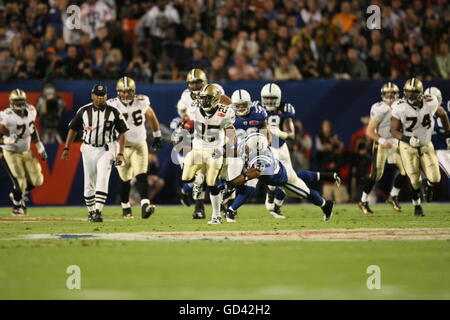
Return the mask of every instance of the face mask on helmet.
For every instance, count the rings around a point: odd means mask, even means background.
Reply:
[[[15,110],[21,110],[25,109],[26,105],[26,100],[24,99],[14,99],[10,101],[11,108]]]
[[[135,94],[135,90],[131,89],[127,89],[129,90],[122,90],[118,91],[118,95],[120,100],[125,104],[128,104],[132,102],[134,98]]]
[[[392,104],[399,96],[398,92],[392,91],[387,91],[382,93],[382,100],[387,103],[390,104]]]
[[[199,96],[201,108],[205,111],[208,112],[212,111],[215,107],[215,105],[213,105],[213,96],[207,95],[201,95]]]
[[[274,96],[263,96],[262,98],[262,102],[263,106],[266,110],[271,111],[275,110],[278,106],[278,97]]]
[[[191,93],[194,97],[197,97],[201,90],[203,86],[204,85],[202,80],[195,80],[187,83],[188,85],[188,87]]]
[[[235,111],[238,116],[245,116],[249,114],[250,112],[250,103],[246,102],[243,102],[239,103],[234,103],[233,106]]]
[[[404,90],[404,92],[405,98],[410,105],[416,106],[420,107],[422,103],[422,93],[418,91],[412,90]]]

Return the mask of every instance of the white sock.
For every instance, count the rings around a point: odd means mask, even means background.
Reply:
[[[140,203],[142,207],[144,204],[150,204],[150,200],[148,199],[142,199]]]
[[[414,206],[418,206],[421,205],[421,199],[420,198],[416,200],[413,199],[412,202]]]
[[[400,189],[398,188],[393,187],[390,193],[391,196],[394,197],[399,195]]]
[[[129,202],[125,203],[122,203],[121,201],[121,207],[125,209],[126,208],[130,208],[131,206]]]
[[[324,207],[326,203],[326,201],[327,200],[323,199],[323,203],[319,206],[322,207]]]
[[[221,193],[217,194],[219,195],[211,195],[210,193],[210,197],[212,208],[212,218],[215,218],[220,216],[220,205],[222,201],[221,200]]]
[[[95,209],[99,211],[100,212],[102,212],[102,208],[103,210],[104,204],[102,203],[96,202],[95,205]]]
[[[361,201],[364,202],[368,202],[368,194],[364,192],[363,192],[361,197]]]
[[[427,185],[431,187],[432,187],[434,186],[435,185],[428,180],[427,181]]]
[[[95,205],[90,205],[92,206],[87,206],[88,212],[96,211],[95,210]]]
[[[320,172],[317,172],[317,181],[320,181]]]

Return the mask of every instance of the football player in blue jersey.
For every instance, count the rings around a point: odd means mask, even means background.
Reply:
[[[261,91],[261,99],[260,103],[267,113],[267,119],[268,127],[272,135],[271,146],[273,151],[285,167],[290,167],[292,170],[292,165],[288,148],[285,142],[286,139],[294,139],[295,135],[295,129],[293,121],[295,114],[295,109],[290,103],[281,101],[282,92],[278,85],[274,83],[269,83],[264,85]],[[281,212],[279,206],[275,205],[274,201],[275,197],[275,188],[269,185],[267,194],[266,195],[266,207],[270,214],[277,218],[286,218]]]
[[[267,112],[257,103],[252,103],[250,94],[246,90],[240,89],[233,92],[231,97],[232,105],[235,111],[236,117],[234,125],[236,130],[236,145],[242,144],[248,135],[257,132],[264,134],[270,139],[270,135],[267,129]],[[234,217],[238,208],[246,202],[254,192],[258,180],[254,179],[236,188],[224,189],[223,196],[224,201],[231,197],[230,205],[225,204],[224,209],[224,213],[225,217]],[[242,165],[239,158],[228,157],[227,160],[227,177],[235,177],[241,173],[242,169]],[[235,190],[237,194],[236,198],[231,196]],[[227,218],[228,222],[232,219]]]
[[[245,141],[238,148],[238,152],[244,169],[243,172],[231,180],[229,184],[234,187],[243,185],[249,181],[258,178],[266,184],[272,186],[277,187],[276,198],[282,200],[287,195],[302,199],[307,199],[322,209],[323,213],[323,218],[326,222],[331,218],[334,202],[330,200],[325,200],[318,191],[309,188],[306,184],[291,167],[285,167],[276,155],[273,148],[269,147],[269,143],[266,137],[260,133],[252,133],[246,137]],[[314,172],[304,176],[310,179],[315,179]],[[235,219],[231,217],[230,221]],[[229,218],[227,215],[227,222]]]

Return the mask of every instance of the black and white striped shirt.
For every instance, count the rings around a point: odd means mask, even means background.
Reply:
[[[69,128],[77,132],[83,130],[82,139],[84,143],[97,147],[101,147],[110,142],[118,140],[118,134],[124,133],[129,129],[125,119],[119,110],[109,105],[105,105],[101,107],[95,107],[92,102],[80,108],[69,124]]]

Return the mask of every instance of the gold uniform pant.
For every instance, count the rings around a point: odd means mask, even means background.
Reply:
[[[432,142],[430,142],[426,145],[419,148],[412,148],[409,144],[402,142],[399,143],[399,148],[403,165],[412,185],[415,190],[419,189],[421,184],[420,169],[422,169],[429,181],[433,183],[439,183],[441,178],[439,167],[438,159]]]
[[[195,174],[199,171],[205,175],[206,181],[207,186],[214,186],[219,173],[222,167],[223,163],[223,157],[221,156],[214,159],[213,154],[214,150],[210,149],[192,149],[186,156],[184,161],[184,165],[182,175],[182,181],[188,182],[195,178]]]
[[[27,187],[28,183],[36,187],[43,185],[44,179],[41,166],[39,162],[30,150],[23,152],[12,152],[7,150],[3,150],[4,158],[14,178],[16,179],[21,192],[25,194]]]
[[[148,148],[147,143],[148,142],[144,141],[139,144],[129,147],[125,147],[124,152],[124,166],[117,167],[119,175],[122,181],[129,181],[134,177],[140,174],[146,174],[148,169]]]
[[[386,163],[388,159],[389,154],[391,151],[387,148],[382,145],[375,142],[373,148],[373,154],[371,172],[371,178],[375,180],[375,183],[379,181],[383,175]],[[398,147],[394,155],[391,155],[395,157],[395,163],[399,169],[401,175],[406,175],[405,169],[402,162],[400,152]]]

